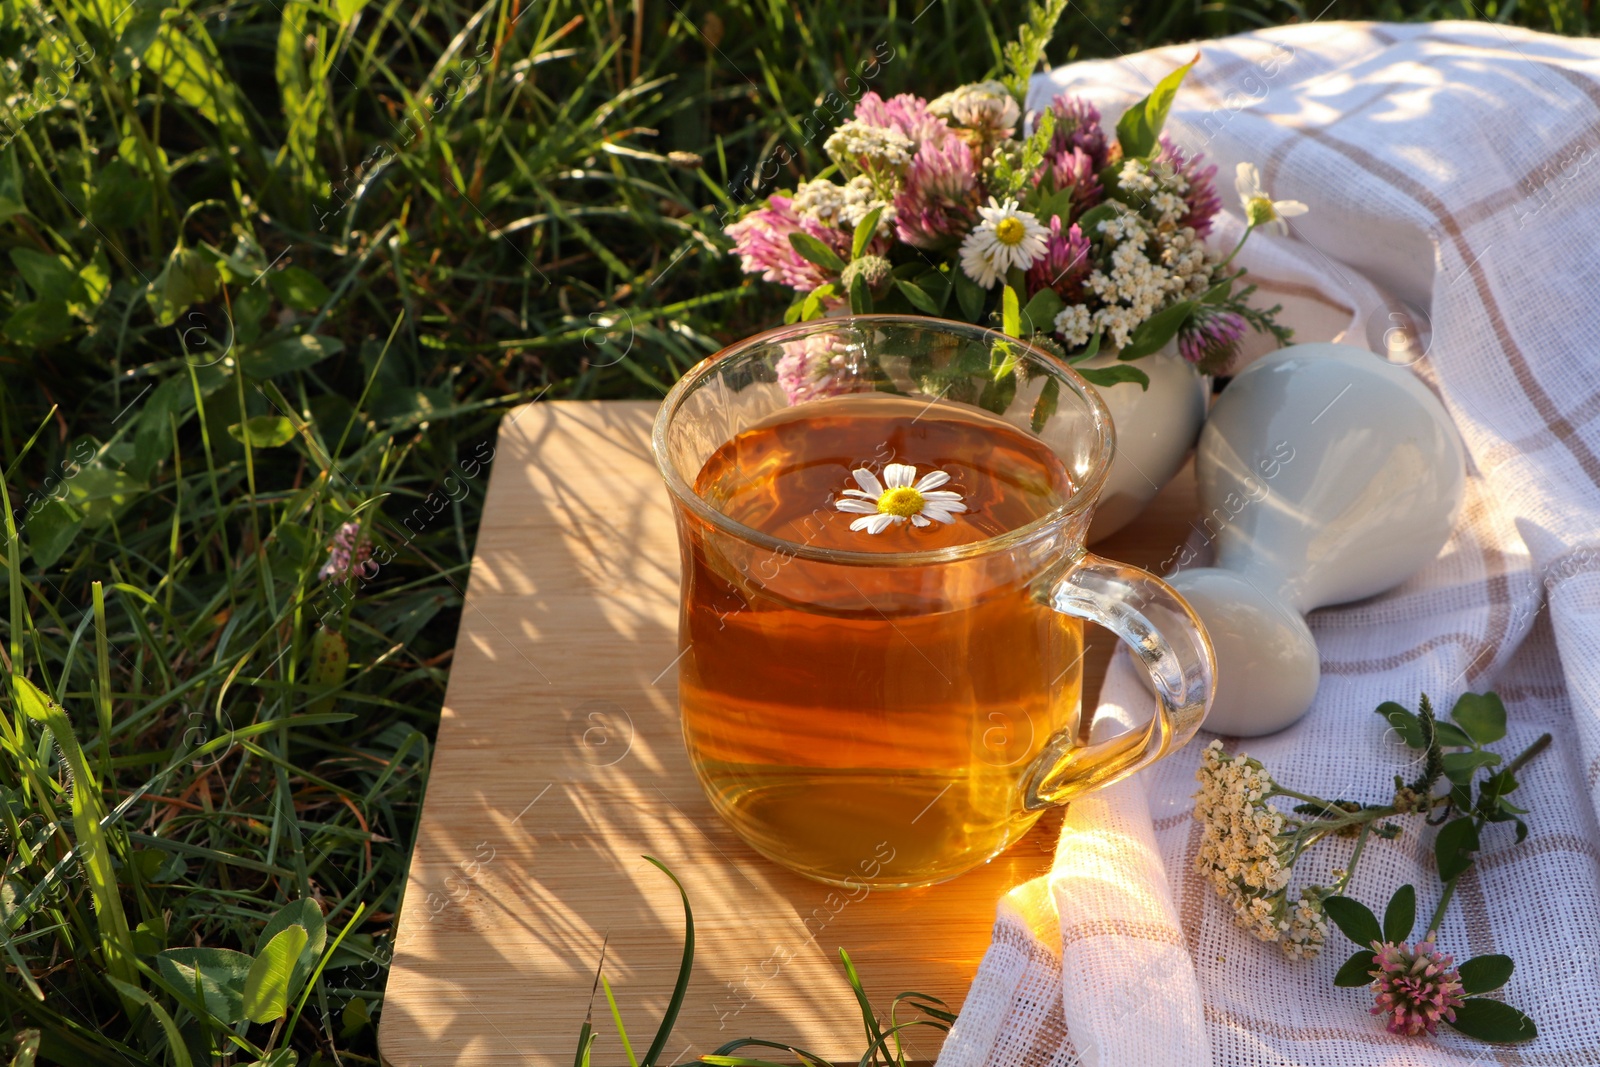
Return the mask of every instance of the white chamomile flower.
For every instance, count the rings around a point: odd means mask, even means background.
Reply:
[[[1049,232],[1032,213],[1020,210],[1016,200],[1008,199],[1002,204],[990,197],[988,206],[977,208],[983,220],[963,240],[960,250],[962,271],[984,288],[990,288],[1011,268],[1026,269],[1045,254]]]
[[[841,498],[834,502],[838,510],[863,516],[851,522],[850,529],[876,535],[893,525],[910,520],[915,527],[927,527],[933,521],[947,524],[954,521],[954,515],[968,510],[957,492],[939,489],[950,480],[950,475],[942,471],[933,471],[916,480],[916,467],[906,464],[890,464],[885,467],[883,484],[870,469],[858,468],[851,473],[859,488],[845,489]]]
[[[1236,169],[1236,188],[1248,222],[1252,227],[1268,225],[1277,233],[1285,235],[1289,232],[1284,219],[1305,214],[1309,209],[1305,203],[1292,200],[1274,201],[1263,189],[1259,172],[1254,163],[1240,162]]]

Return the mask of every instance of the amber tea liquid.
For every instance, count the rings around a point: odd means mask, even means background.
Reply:
[[[923,885],[952,877],[993,857],[1024,833],[1038,816],[1023,810],[1020,783],[1030,762],[1056,731],[1078,728],[1082,623],[1052,610],[1038,594],[1059,560],[1021,551],[929,565],[842,566],[769,550],[726,551],[708,529],[686,516],[680,703],[687,747],[714,806],[753,847],[786,866],[831,883],[880,887]],[[788,542],[822,548],[892,554],[973,544],[1016,529],[1052,511],[1073,493],[1067,470],[1044,443],[982,412],[891,397],[851,396],[789,409],[731,439],[707,459],[695,483],[695,492],[728,518]],[[878,535],[848,529],[853,516],[832,507],[859,466],[881,473],[890,462],[946,472],[969,509],[947,525],[899,524]]]

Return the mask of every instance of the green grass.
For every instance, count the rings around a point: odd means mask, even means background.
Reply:
[[[0,923],[5,961],[0,1032],[40,1031],[40,1062],[80,1064],[373,1063],[386,968],[500,411],[531,397],[653,396],[719,344],[774,322],[785,296],[741,278],[718,231],[731,212],[821,166],[821,139],[861,91],[937,91],[993,71],[1021,9],[969,0],[694,4],[565,0],[412,1],[3,0],[0,4],[0,245],[0,445],[9,516],[0,653],[13,677],[0,708]],[[1073,5],[1049,53],[1055,63],[1318,15],[1291,3],[1167,3]],[[1584,7],[1567,0],[1529,5],[1339,3],[1323,17],[1490,17],[1585,33]],[[334,530],[353,520],[376,549],[372,572],[342,584],[318,578]]]

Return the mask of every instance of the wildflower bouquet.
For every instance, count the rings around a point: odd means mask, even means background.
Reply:
[[[1149,378],[1128,362],[1156,352],[1175,337],[1184,359],[1211,373],[1230,363],[1247,328],[1268,332],[1285,344],[1290,332],[1274,321],[1279,307],[1259,311],[1246,302],[1255,287],[1237,284],[1245,272],[1231,265],[1239,246],[1222,256],[1204,244],[1221,205],[1213,167],[1161,133],[1181,81],[1199,57],[1174,72],[1124,114],[1109,138],[1092,103],[1063,93],[1038,113],[1024,115],[1024,94],[1063,4],[1035,5],[1018,41],[1006,47],[1007,79],[965,85],[930,100],[904,93],[886,100],[869,91],[823,145],[832,165],[791,192],[777,193],[726,230],[745,269],[796,291],[785,322],[808,320],[832,311],[916,313],[990,323],[1076,363],[1115,349],[1117,365],[1079,368],[1097,386]],[[1253,165],[1240,164],[1237,183],[1250,232],[1307,210],[1304,205],[1267,197]],[[827,360],[791,368],[784,385],[798,398],[826,391]]]
[[[1389,1032],[1409,1036],[1435,1033],[1441,1021],[1469,1036],[1492,1042],[1521,1042],[1538,1036],[1534,1020],[1500,1000],[1482,996],[1502,987],[1514,971],[1511,958],[1496,954],[1476,957],[1459,964],[1436,948],[1437,934],[1460,878],[1471,866],[1486,824],[1513,822],[1518,843],[1528,834],[1523,810],[1508,799],[1518,787],[1516,773],[1552,741],[1548,733],[1508,762],[1485,746],[1505,737],[1506,711],[1497,695],[1466,693],[1455,703],[1450,722],[1437,721],[1425,694],[1417,714],[1392,701],[1376,708],[1408,747],[1418,752],[1419,773],[1411,783],[1397,775],[1388,803],[1372,804],[1306,795],[1279,784],[1258,760],[1226,752],[1216,740],[1203,753],[1193,816],[1204,825],[1195,865],[1233,909],[1237,922],[1261,940],[1277,943],[1290,958],[1313,959],[1324,948],[1330,921],[1358,947],[1333,978],[1336,987],[1370,986],[1376,998],[1370,1013],[1387,1016]],[[1433,846],[1443,890],[1421,937],[1411,940],[1416,918],[1416,890],[1402,885],[1387,902],[1381,923],[1372,910],[1344,894],[1370,838],[1394,839],[1404,831],[1397,817],[1422,815],[1427,825],[1439,827]],[[1346,867],[1334,871],[1333,885],[1307,885],[1291,896],[1293,866],[1314,843],[1335,835],[1355,838]],[[1287,814],[1271,804],[1275,797],[1298,801]]]

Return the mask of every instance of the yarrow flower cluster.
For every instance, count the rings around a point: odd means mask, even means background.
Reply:
[[[1013,289],[1035,340],[1075,361],[1103,349],[1133,360],[1173,341],[1180,355],[1206,372],[1220,372],[1237,356],[1246,326],[1288,340],[1271,310],[1250,309],[1232,283],[1244,273],[1230,266],[1234,254],[1204,244],[1222,207],[1212,164],[1155,130],[1126,145],[1107,131],[1095,106],[1084,98],[1061,93],[1040,111],[1026,115],[1006,83],[987,81],[965,85],[933,98],[867,92],[822,146],[840,175],[801,182],[792,194],[779,193],[726,229],[746,271],[797,290],[789,321],[842,309],[934,314],[987,324],[1000,321],[1003,289]],[[1241,204],[1250,225],[1274,223],[1303,206],[1265,196],[1256,176]],[[1165,316],[1154,333],[1145,324],[1175,304],[1184,307],[1183,317]],[[863,246],[855,232],[868,218],[876,221]],[[876,261],[868,268],[851,262],[866,257]]]
[[[1237,922],[1258,939],[1276,943],[1291,959],[1313,959],[1327,947],[1332,925],[1357,947],[1332,976],[1335,987],[1368,987],[1373,997],[1370,1015],[1386,1017],[1389,1033],[1407,1037],[1436,1034],[1441,1021],[1465,1036],[1493,1042],[1522,1042],[1538,1036],[1535,1021],[1493,994],[1511,978],[1515,966],[1507,955],[1488,954],[1457,963],[1437,947],[1439,932],[1459,879],[1472,867],[1474,852],[1490,846],[1482,836],[1490,823],[1516,823],[1518,843],[1526,836],[1525,809],[1508,800],[1524,767],[1552,742],[1547,732],[1509,761],[1486,746],[1506,736],[1506,708],[1496,695],[1467,693],[1458,698],[1447,723],[1438,721],[1425,694],[1416,713],[1393,701],[1378,706],[1391,735],[1416,752],[1417,777],[1409,782],[1397,774],[1383,804],[1321,798],[1284,787],[1259,761],[1211,742],[1201,753],[1193,815],[1203,826],[1194,864],[1227,902]],[[1420,936],[1415,937],[1419,890],[1408,883],[1395,890],[1379,916],[1344,892],[1371,841],[1392,840],[1404,832],[1399,820],[1419,816],[1417,823],[1440,827],[1430,849],[1443,887]],[[1332,885],[1306,885],[1292,895],[1294,866],[1319,839],[1347,836],[1355,840],[1345,866],[1331,871]],[[1272,802],[1297,802],[1282,811]]]
[[[1327,923],[1322,903],[1325,887],[1307,886],[1291,904],[1288,896],[1295,842],[1288,820],[1267,803],[1277,793],[1276,784],[1258,760],[1227,754],[1216,740],[1205,749],[1196,776],[1201,786],[1195,797],[1194,817],[1204,825],[1195,864],[1232,908],[1237,922],[1260,940],[1278,943],[1285,953],[1296,958],[1315,958],[1326,939]]]

